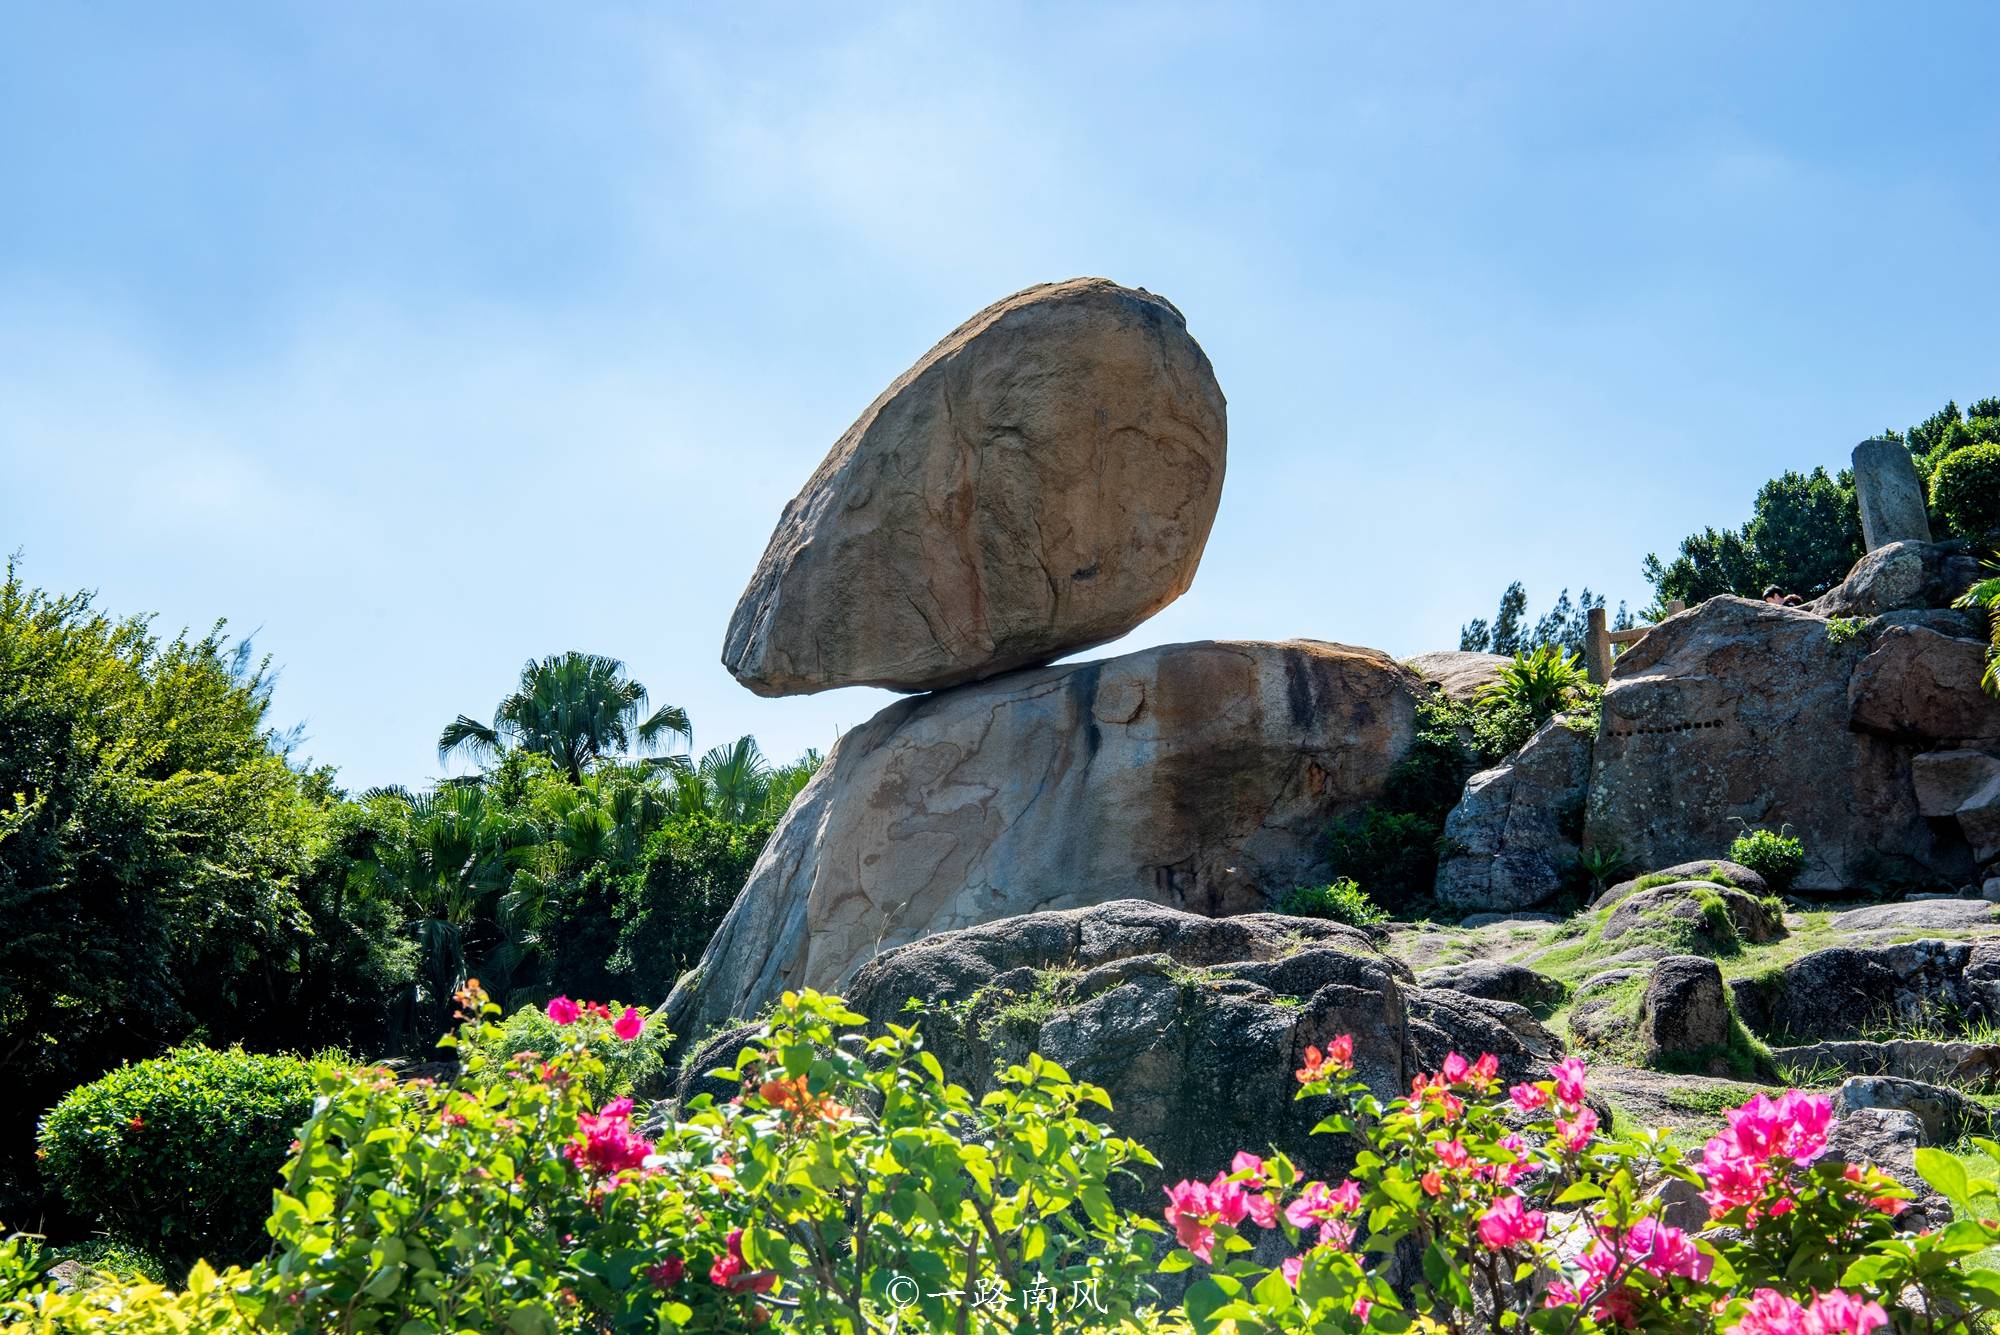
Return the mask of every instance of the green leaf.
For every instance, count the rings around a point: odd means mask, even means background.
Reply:
[[[1554,1200],[1557,1205],[1600,1199],[1605,1195],[1603,1189],[1594,1183],[1587,1181],[1578,1181],[1567,1188]]]
[[[1915,1150],[1915,1165],[1922,1178],[1956,1204],[1969,1209],[1969,1183],[1965,1168],[1955,1157],[1942,1150],[1926,1147]]]
[[[1184,1250],[1174,1249],[1159,1263],[1158,1272],[1168,1274],[1177,1273],[1190,1269],[1194,1263],[1194,1258]]]

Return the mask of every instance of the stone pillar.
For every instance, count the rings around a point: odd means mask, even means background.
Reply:
[[[1871,439],[1856,446],[1852,456],[1854,475],[1866,550],[1871,552],[1895,542],[1909,540],[1929,543],[1932,539],[1926,512],[1926,493],[1907,448],[1900,442],[1884,439]]]
[[[1588,610],[1585,650],[1586,670],[1589,680],[1600,685],[1607,683],[1610,671],[1612,655],[1605,609],[1599,605]]]

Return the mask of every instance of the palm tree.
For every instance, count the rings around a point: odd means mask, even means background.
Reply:
[[[824,759],[817,750],[809,749],[800,760],[784,766],[773,767],[752,736],[743,736],[733,743],[710,749],[690,771],[677,775],[673,799],[677,814],[706,814],[730,823],[743,824],[780,817],[815,772]]]
[[[494,759],[508,749],[521,748],[549,757],[575,782],[594,764],[636,750],[642,753],[660,752],[673,737],[691,745],[691,725],[684,709],[667,704],[647,715],[647,691],[641,683],[628,679],[624,663],[612,658],[573,651],[529,662],[523,668],[517,689],[498,704],[489,726],[462,714],[444,728],[439,739],[440,763],[461,752],[479,761]],[[678,770],[687,767],[685,756],[660,754],[652,763]]]

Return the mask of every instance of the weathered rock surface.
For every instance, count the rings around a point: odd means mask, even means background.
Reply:
[[[1842,582],[1807,606],[1809,610],[1826,617],[1873,617],[1897,611],[1946,608],[1980,577],[1979,563],[1957,543],[1933,543],[1907,540],[1894,542],[1870,552],[1856,564]]]
[[[1920,1121],[1922,1145],[1948,1144],[1968,1132],[1987,1133],[1991,1118],[1979,1104],[1953,1089],[1910,1079],[1885,1076],[1854,1076],[1842,1083],[1834,1098],[1834,1111],[1838,1117],[1860,1108],[1895,1110],[1911,1113]]]
[[[1181,595],[1193,579],[1220,497],[1226,452],[1225,402],[1209,363],[1170,302],[1102,279],[1080,279],[1026,289],[973,316],[894,382],[845,433],[785,511],[728,627],[722,660],[742,684],[763,695],[799,694],[858,683],[918,692],[976,680],[1116,639]]]
[[[1405,660],[1405,664],[1426,680],[1435,683],[1441,692],[1454,701],[1465,702],[1474,699],[1483,688],[1497,680],[1500,668],[1512,660],[1506,656],[1472,651],[1433,651]]]
[[[1947,635],[1921,626],[1893,625],[1873,637],[1871,649],[1855,671],[1849,688],[1852,727],[1881,736],[1930,744],[1942,740],[2000,740],[2000,703],[1977,686],[1985,667],[1986,644],[1978,640]]]
[[[1774,829],[1789,824],[1805,845],[1808,861],[1797,885],[1810,891],[1870,884],[1897,870],[1955,885],[1972,878],[1971,852],[1957,832],[1927,821],[1917,806],[1909,764],[1914,751],[1931,748],[1903,736],[1860,732],[1849,703],[1849,681],[1874,647],[1867,636],[1836,645],[1823,619],[1801,610],[1721,596],[1664,621],[1617,660],[1604,700],[1587,805],[1586,843],[1623,850],[1642,865],[1663,865],[1726,850],[1744,823]],[[1886,660],[1861,698],[1883,701],[1897,695]],[[1954,687],[1954,696],[1978,696],[1976,672]],[[1884,635],[1932,635],[1936,633],[1894,626]]]
[[[1519,909],[1542,903],[1558,891],[1577,858],[1592,742],[1557,718],[1543,725],[1506,764],[1474,775],[1444,824],[1445,852],[1440,861],[1435,892],[1440,906],[1455,911]]]
[[[1953,931],[1973,928],[1996,922],[2000,906],[1981,900],[1936,899],[1930,900],[1872,905],[1839,913],[1829,923],[1834,932],[1844,934],[1889,930],[1904,931]]]
[[[1417,981],[1423,988],[1449,990],[1485,999],[1509,1002],[1532,1009],[1557,1005],[1567,996],[1568,989],[1559,981],[1519,964],[1489,960],[1476,960],[1430,969],[1418,974]]]
[[[1899,1227],[1915,1231],[1941,1227],[1953,1220],[1953,1210],[1948,1200],[1929,1186],[1915,1168],[1915,1151],[1922,1145],[1922,1126],[1916,1115],[1900,1109],[1856,1108],[1837,1118],[1829,1136],[1828,1162],[1878,1167],[1916,1194],[1899,1219]]]
[[[1935,1084],[1949,1081],[1974,1086],[2000,1076],[2000,1045],[1962,1041],[1902,1039],[1885,1041],[1831,1041],[1772,1049],[1773,1060],[1782,1067],[1813,1073],[1831,1068],[1859,1075],[1885,1075]]]
[[[1873,947],[1834,947],[1805,955],[1772,974],[1736,979],[1731,983],[1737,1014],[1756,1032],[1789,1041],[1847,1039],[1893,1024],[1964,1023],[2000,1017],[2000,942],[1921,940]]]
[[[1597,1049],[1624,1043],[1629,1037],[1636,1018],[1636,1009],[1629,985],[1648,976],[1649,963],[1644,967],[1622,967],[1607,969],[1584,980],[1573,993],[1568,1025],[1572,1037],[1584,1048]]]
[[[1133,900],[1076,910],[1040,913],[933,936],[875,957],[854,979],[848,995],[856,1009],[876,1020],[901,1019],[908,998],[956,1004],[923,1017],[926,1038],[951,1077],[978,1093],[990,1086],[994,1061],[1038,1051],[1111,1094],[1110,1124],[1147,1144],[1162,1159],[1164,1180],[1215,1174],[1237,1149],[1277,1146],[1320,1176],[1340,1169],[1349,1150],[1339,1138],[1309,1134],[1327,1108],[1291,1097],[1306,1048],[1350,1032],[1357,1069],[1379,1093],[1406,1091],[1410,1074],[1440,1065],[1447,1050],[1495,1052],[1507,1079],[1531,1078],[1555,1051],[1555,1039],[1519,1006],[1416,986],[1406,967],[1376,951],[1365,932],[1324,921],[1258,914],[1215,920]]]
[[[1730,885],[1760,899],[1769,894],[1767,883],[1761,875],[1739,864],[1722,859],[1697,859],[1647,874],[1654,877],[1663,876],[1683,881],[1704,881]],[[1593,901],[1593,908],[1609,907],[1638,889],[1639,881],[1647,877],[1636,877],[1610,886]]]
[[[1638,1014],[1640,1046],[1649,1065],[1666,1058],[1689,1056],[1725,1045],[1730,1035],[1730,1014],[1720,967],[1711,959],[1698,956],[1672,956],[1656,963],[1642,997]]]
[[[676,1033],[697,1036],[719,1022],[752,1013],[789,987],[839,988],[872,955],[920,937],[1027,912],[1137,898],[1217,916],[1266,909],[1288,890],[1325,875],[1317,851],[1327,824],[1375,799],[1410,742],[1421,681],[1381,653],[1308,641],[1277,644],[1212,642],[1160,647],[1104,661],[1024,671],[992,682],[899,702],[843,736],[779,826],[695,970],[675,987],[668,1009]]]

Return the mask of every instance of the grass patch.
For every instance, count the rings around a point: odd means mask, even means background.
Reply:
[[[1025,993],[1010,993],[985,1022],[982,1028],[982,1037],[989,1037],[997,1030],[1005,1030],[1025,1036],[1035,1035],[1069,999],[1071,986],[1082,971],[1074,966],[1036,970],[1031,988]]]

